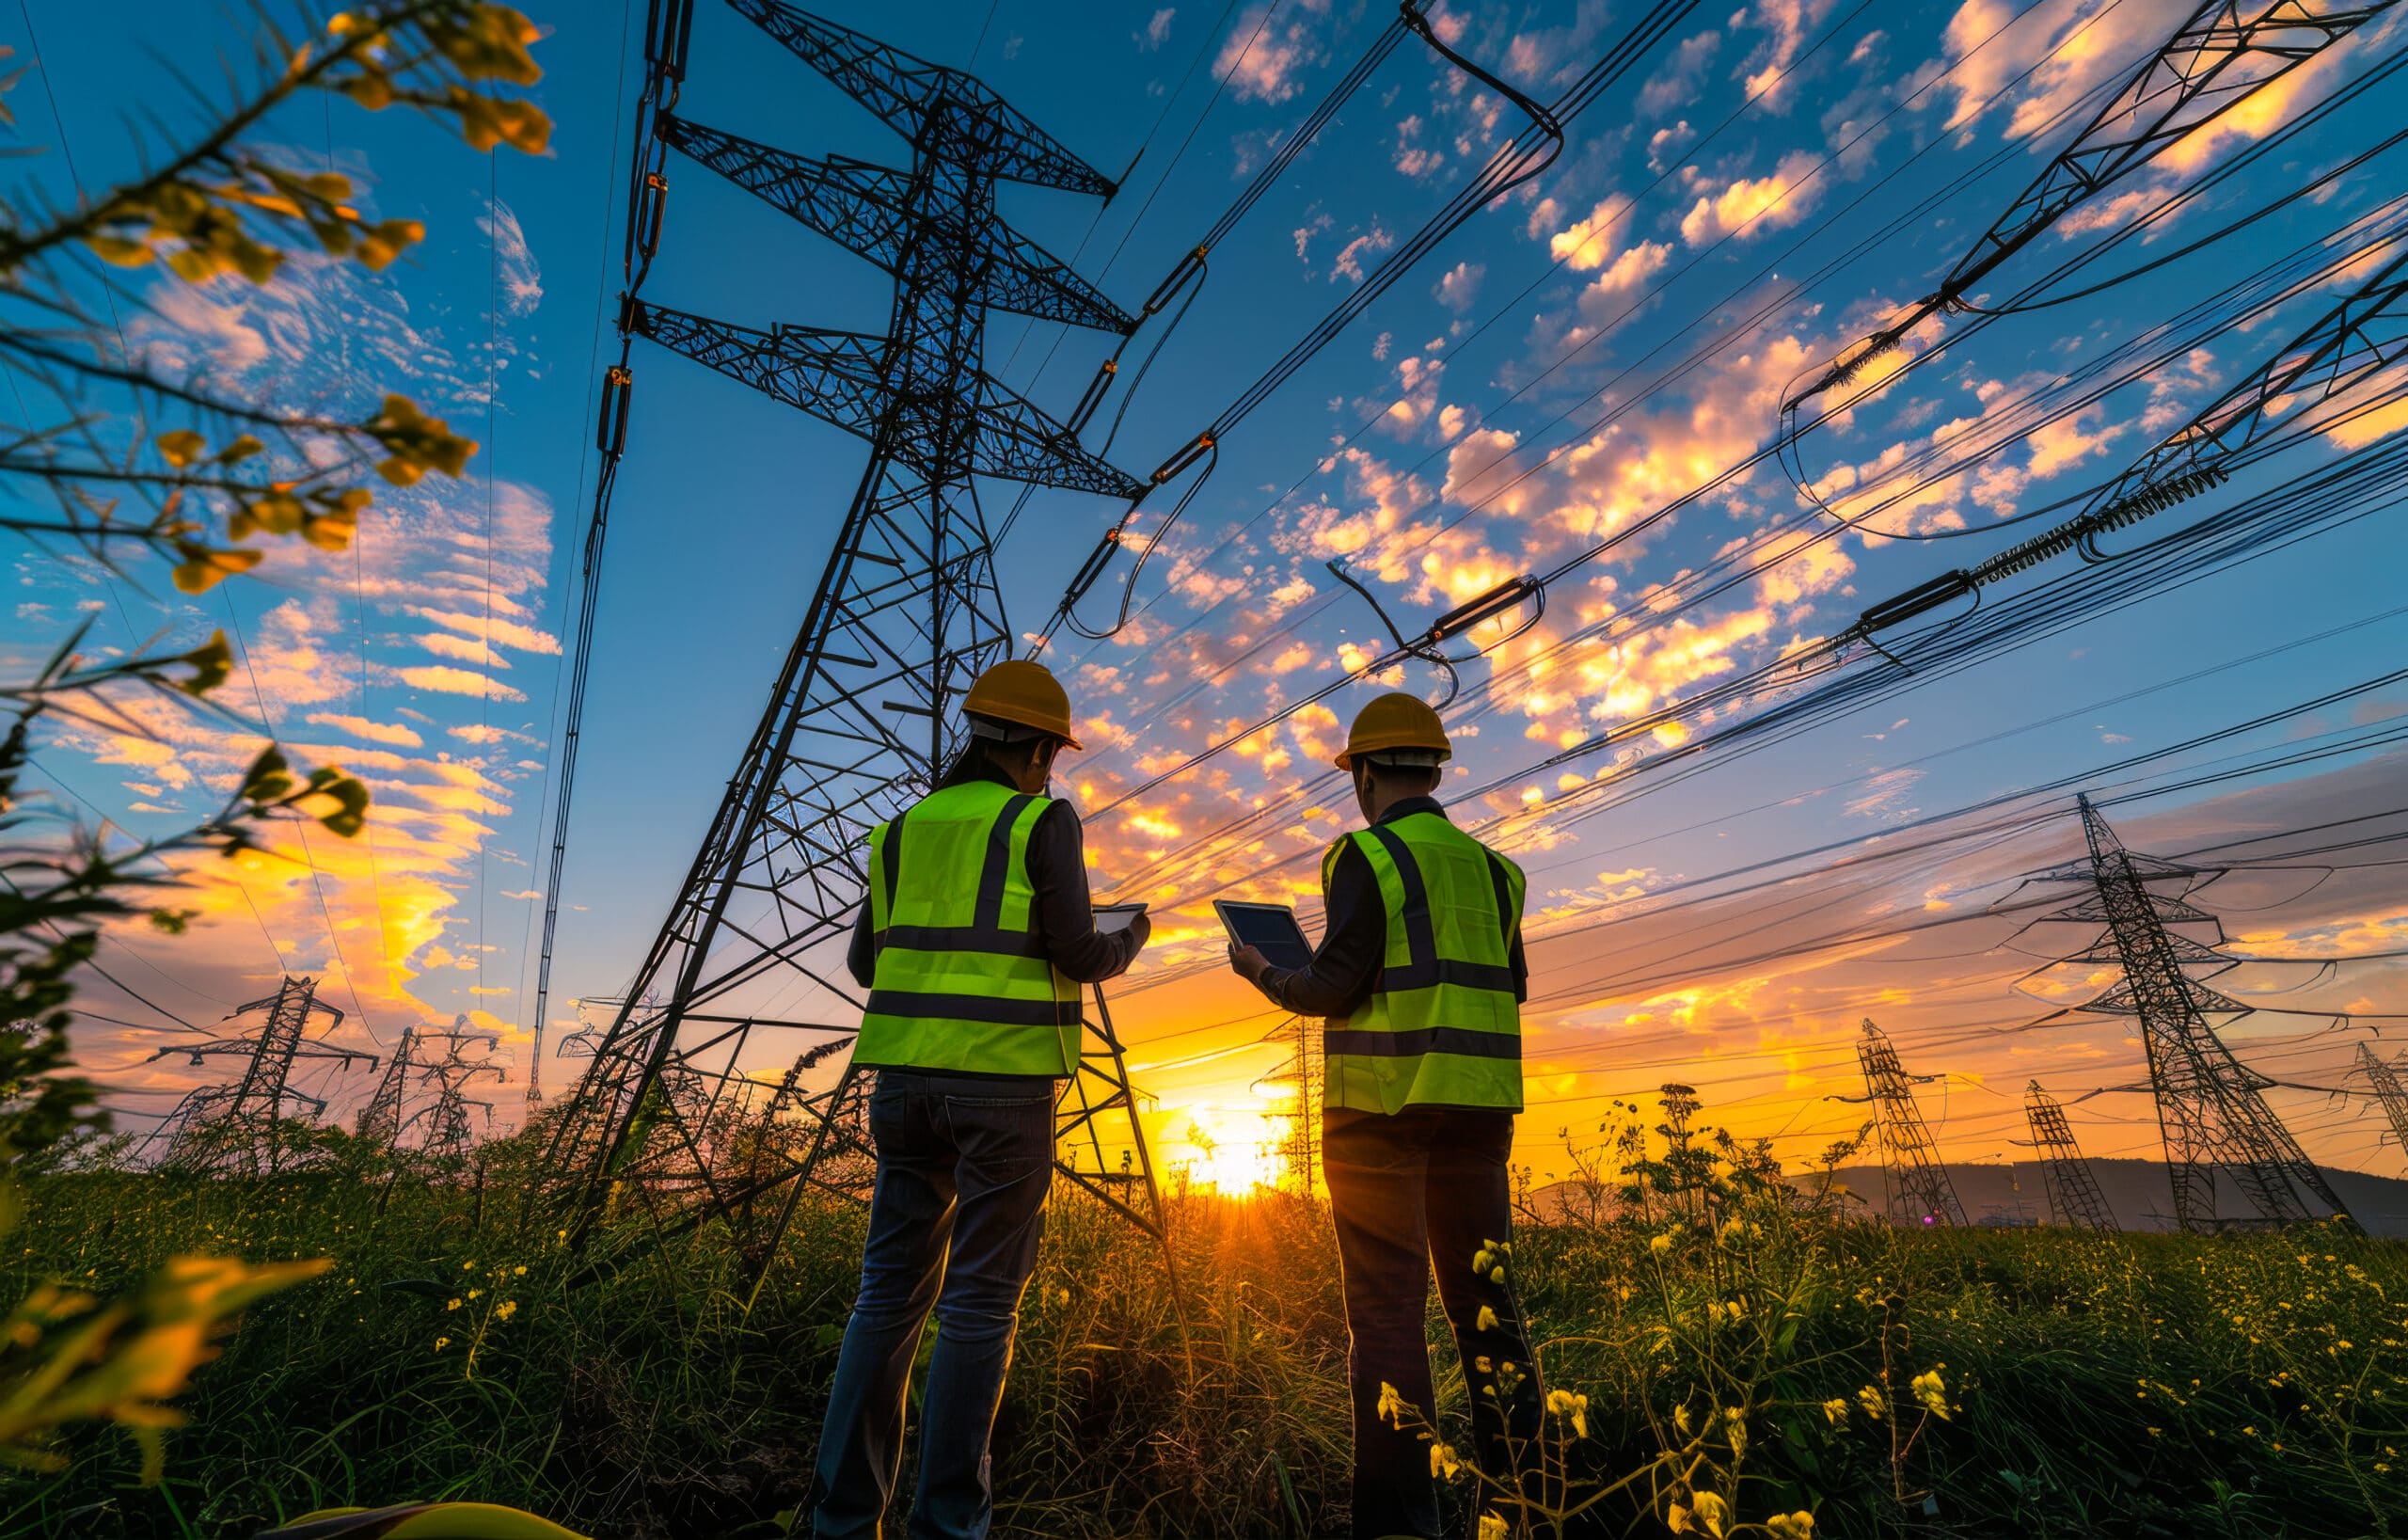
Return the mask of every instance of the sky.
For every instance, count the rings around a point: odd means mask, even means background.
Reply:
[[[2396,831],[2402,757],[2377,741],[2408,695],[2397,682],[2285,714],[2399,664],[2399,511],[2382,508],[1898,690],[1829,722],[1665,776],[1639,763],[1786,697],[1782,685],[1604,753],[1565,754],[1608,727],[1805,649],[1879,600],[2033,533],[2016,516],[2077,504],[2277,350],[2389,254],[2408,210],[2379,88],[2311,116],[2408,44],[2398,17],[2357,36],[2088,201],[1975,290],[2054,304],[1929,318],[1831,401],[1788,467],[1759,460],[1793,384],[1942,276],[2187,8],[2151,0],[1769,1],[1691,12],[1573,123],[1553,164],[1469,218],[1241,423],[1145,572],[1117,637],[1053,644],[1088,746],[1056,779],[1082,808],[1099,896],[1151,901],[1156,939],[1114,1007],[1164,1162],[1230,1184],[1265,1173],[1279,1129],[1277,1014],[1218,968],[1212,895],[1293,900],[1317,924],[1317,855],[1354,819],[1327,762],[1354,708],[1386,687],[1442,696],[1434,670],[1394,668],[1258,726],[1379,654],[1382,619],[1325,565],[1342,559],[1402,628],[1609,540],[1527,609],[1465,638],[1449,795],[1529,872],[1532,975],[1520,1158],[1544,1179],[1626,1100],[1686,1080],[1718,1120],[1804,1160],[1863,1119],[1854,1042],[1867,1017],[1895,1037],[1948,1158],[2016,1159],[2025,1081],[2045,1079],[2091,1154],[2150,1154],[2157,1139],[2130,1021],[2075,1015],[2021,1030],[2100,986],[2099,967],[2043,967],[2089,935],[1986,910],[2080,851],[2071,788],[2097,786],[2133,849],[2255,862],[2199,895],[2248,957],[2324,959],[2400,950],[2408,916],[2395,867],[2333,873],[2273,855]],[[144,1060],[300,973],[348,1015],[331,1040],[378,1052],[407,1024],[467,1019],[499,1037],[496,1127],[520,1115],[578,548],[594,487],[594,389],[614,341],[627,113],[642,47],[616,5],[536,6],[551,151],[484,157],[421,123],[313,100],[263,124],[263,141],[363,181],[377,216],[422,218],[429,239],[386,276],[302,260],[274,285],[135,283],[120,310],[121,346],[218,387],[363,408],[401,389],[483,445],[467,476],[380,500],[342,557],[277,548],[256,573],[195,600],[139,561],[113,575],[70,553],[18,547],[0,646],[21,671],[87,618],[93,652],[234,632],[238,724],[163,711],[143,736],[47,724],[37,760],[55,811],[152,834],[211,807],[264,734],[370,781],[370,831],[185,870],[188,934],[113,933],[77,1046],[132,1128],[215,1071]],[[755,721],[864,459],[861,442],[666,354],[643,351],[608,538],[549,1012],[554,1043],[650,945]],[[1390,20],[1370,0],[1139,7],[1000,0],[882,8],[829,0],[827,16],[978,76],[1123,187],[1112,200],[1007,185],[998,214],[1133,310]],[[1516,106],[1408,38],[1225,240],[1120,417],[1107,456],[1140,476],[1184,444],[1428,220],[1522,124]],[[31,69],[11,93],[19,185],[64,200],[138,164],[128,110],[193,123],[169,66],[200,75],[245,34],[213,8],[30,4],[0,34]],[[648,299],[740,324],[883,328],[887,278],[699,168],[677,161]],[[2408,995],[2398,961],[2247,963],[2217,985],[2265,1008],[2229,1028],[2312,1154],[2396,1175],[2402,1156],[2347,1070]],[[907,146],[730,10],[704,0],[680,112],[788,149],[899,165]],[[1442,37],[1530,95],[1554,98],[1640,20],[1637,5],[1449,3],[1433,10]],[[1040,490],[995,558],[1013,625],[1033,633],[1118,504]],[[998,315],[985,335],[989,370],[1057,416],[1074,405],[1109,340]],[[2298,441],[2172,525],[2380,444],[2397,408]],[[344,1115],[370,1082],[325,1067],[305,1080]],[[1943,815],[2040,786],[2005,827]],[[1714,563],[1776,557],[1675,612]],[[1124,566],[1081,610],[1107,622]]]

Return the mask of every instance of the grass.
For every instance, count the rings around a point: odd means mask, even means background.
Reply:
[[[1654,1191],[1605,1216],[1522,1227],[1509,1265],[1540,1334],[1546,1384],[1567,1393],[1529,1457],[1548,1480],[1526,1507],[1458,1472],[1450,1500],[1538,1534],[1705,1532],[1795,1535],[1799,1512],[1825,1536],[2384,1536],[2408,1510],[2408,1248],[2322,1229],[2218,1240],[2036,1231],[1894,1232],[1798,1204],[1733,1148],[1683,1217]],[[319,1506],[463,1497],[526,1507],[602,1537],[772,1534],[802,1498],[857,1258],[863,1216],[838,1205],[810,1212],[748,1317],[740,1257],[712,1231],[586,1289],[565,1293],[552,1242],[516,1236],[515,1195],[306,1177],[258,1185],[92,1172],[36,1181],[14,1281],[118,1287],[180,1252],[335,1259],[325,1277],[256,1307],[181,1403],[191,1424],[169,1434],[165,1480],[138,1484],[139,1452],[104,1427],[71,1436],[64,1474],[10,1476],[0,1489],[0,1536],[240,1536]],[[1183,1341],[1156,1250],[1081,1199],[1056,1197],[996,1442],[997,1532],[1054,1535],[1308,1535],[1345,1532],[1344,1333],[1325,1214],[1293,1198],[1232,1200],[1199,1192],[1173,1198],[1189,1321]],[[1438,1438],[1465,1443],[1461,1376],[1442,1377]]]

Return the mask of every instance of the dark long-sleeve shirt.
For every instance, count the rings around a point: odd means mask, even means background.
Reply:
[[[1083,831],[1073,807],[1057,799],[1039,816],[1031,833],[1025,859],[1034,892],[1033,919],[1052,963],[1067,977],[1082,985],[1100,982],[1124,973],[1136,957],[1141,943],[1133,929],[1105,933],[1095,929],[1084,854]],[[865,900],[860,909],[848,957],[848,969],[856,982],[866,990],[873,982],[877,950],[869,905]],[[1005,776],[990,769],[982,778],[1011,786]]]
[[[1351,839],[1329,866],[1324,887],[1325,930],[1309,964],[1297,970],[1273,968],[1262,974],[1258,986],[1275,1005],[1300,1015],[1339,1019],[1350,1014],[1370,996],[1386,952],[1386,910],[1375,874],[1362,852]],[[1527,999],[1528,966],[1517,916],[1510,942],[1509,956],[1516,1000]],[[1416,813],[1430,812],[1446,817],[1442,804],[1433,796],[1400,800],[1374,820],[1383,825]]]

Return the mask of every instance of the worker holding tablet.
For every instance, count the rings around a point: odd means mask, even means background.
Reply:
[[[1117,906],[1102,928],[1091,907],[1080,823],[1070,804],[1045,795],[1057,752],[1077,748],[1066,691],[1040,663],[1006,659],[981,673],[963,701],[969,741],[928,795],[872,831],[865,854],[867,894],[852,941],[848,969],[868,994],[852,1062],[879,1071],[867,1112],[878,1166],[860,1291],[846,1328],[819,1446],[813,1532],[823,1540],[877,1536],[899,1470],[907,1388],[931,1308],[941,1326],[926,1374],[913,1535],[980,1537],[992,1521],[988,1450],[1053,1171],[1057,1082],[1077,1072],[1082,1037],[1082,987],[1123,973],[1150,934],[1142,906]]]
[[[1353,1528],[1357,1537],[1438,1534],[1439,1510],[1427,1445],[1379,1409],[1386,1384],[1434,1427],[1436,1410],[1422,1321],[1432,1268],[1461,1355],[1481,1469],[1513,1481],[1516,1442],[1526,1449],[1539,1433],[1542,1391],[1513,1290],[1496,1255],[1478,1270],[1473,1258],[1511,1240],[1509,1163],[1514,1115],[1522,1108],[1519,1008],[1528,989],[1520,923],[1525,881],[1519,868],[1453,826],[1434,794],[1451,748],[1436,712],[1413,695],[1388,693],[1364,706],[1336,764],[1350,772],[1367,828],[1339,838],[1322,863],[1326,931],[1309,957],[1288,968],[1243,938],[1273,933],[1260,917],[1225,913],[1232,967],[1282,1008],[1325,1021],[1324,1169],[1338,1236],[1351,1342],[1349,1367],[1354,1448]]]

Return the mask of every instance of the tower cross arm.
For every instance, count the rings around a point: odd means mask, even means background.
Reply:
[[[2274,426],[2293,421],[2379,375],[2386,375],[2408,356],[2408,250],[2400,250],[2261,367],[2236,383],[2093,498],[2090,508],[2099,512],[2210,467],[2257,443]]]
[[[982,370],[978,376],[977,418],[979,429],[973,457],[973,469],[1004,479],[1134,500],[1146,494],[1148,484],[1123,472],[1081,447],[1074,432]]]
[[[816,158],[800,155],[673,116],[663,116],[660,137],[671,147],[890,273],[899,273],[911,237],[923,223],[930,223],[946,246],[965,253],[964,264],[979,274],[978,298],[988,307],[1124,335],[1135,330],[1138,322],[1048,251],[996,220],[964,230],[957,219],[928,220],[907,206],[911,179],[902,172],[843,157]]]
[[[770,0],[728,0],[729,5],[906,137],[975,174],[1110,198],[1117,187],[973,76],[924,60],[803,10]]]
[[[2123,87],[1985,234],[1941,287],[1943,295],[1957,295],[2071,206],[2163,151],[2388,10],[2398,0],[2280,0],[2256,7],[2240,0],[2206,0],[2126,82]]]
[[[883,372],[884,340],[854,333],[789,325],[763,331],[636,300],[627,301],[628,328],[769,396],[865,438],[872,437],[894,392]],[[961,393],[973,406],[974,427],[968,465],[974,472],[1005,479],[1134,500],[1147,485],[1081,448],[1072,431],[981,370]],[[895,452],[909,459],[912,447],[908,437],[895,445]]]
[[[871,437],[889,392],[879,373],[881,339],[858,333],[784,325],[765,331],[631,299],[627,302],[627,329],[857,436]]]

